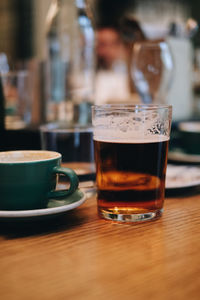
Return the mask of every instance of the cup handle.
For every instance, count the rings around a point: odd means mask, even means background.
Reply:
[[[76,174],[72,169],[68,168],[64,168],[57,166],[59,167],[54,167],[53,172],[53,173],[58,174],[62,174],[66,176],[69,180],[70,182],[70,186],[68,190],[64,190],[50,191],[48,194],[48,198],[60,198],[65,197],[75,192],[78,187],[79,182],[78,178]]]

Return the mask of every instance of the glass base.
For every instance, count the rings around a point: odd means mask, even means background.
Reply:
[[[118,222],[134,223],[149,221],[154,220],[160,218],[163,212],[163,209],[159,209],[154,211],[150,211],[142,213],[115,213],[111,211],[107,211],[103,209],[99,209],[99,216],[107,220],[110,220]]]

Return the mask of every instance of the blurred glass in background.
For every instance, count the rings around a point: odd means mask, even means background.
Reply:
[[[94,160],[93,135],[93,131],[92,127],[79,125],[73,126],[67,126],[65,122],[61,122],[57,123],[53,123],[44,125],[40,127],[41,143],[42,149],[47,150],[56,151],[62,154],[62,165],[65,167],[69,167],[74,169],[79,177],[85,178],[92,174],[94,178],[95,171]]]
[[[27,70],[17,71],[2,73],[1,76],[3,91],[4,95],[5,123],[5,129],[21,129],[25,128],[29,126],[31,122],[31,116],[32,94],[32,90],[30,80],[30,76]]]
[[[147,104],[154,103],[166,103],[169,90],[173,80],[174,64],[172,54],[169,45],[163,40],[159,41],[155,41],[135,42],[132,49],[131,72],[133,83],[137,91],[141,98],[142,102]]]
[[[87,8],[84,0],[53,0],[47,12],[46,23],[47,53],[46,72],[47,88],[47,101],[46,105],[47,121],[61,121],[65,120],[69,122],[73,122],[83,124],[87,124],[90,119],[90,107],[93,102],[94,56],[94,33],[89,19],[86,12]]]

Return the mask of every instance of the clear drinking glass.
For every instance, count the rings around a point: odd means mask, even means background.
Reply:
[[[58,152],[62,154],[62,162],[61,166],[71,168],[75,171],[79,179],[79,188],[85,191],[88,197],[92,195],[96,192],[95,181],[95,172],[94,155],[93,134],[93,130],[91,126],[67,125],[66,123],[59,122],[57,123],[51,123],[44,125],[40,127],[41,141],[41,145],[43,150],[49,150]],[[66,176],[60,176],[60,181],[59,188],[65,188],[66,184]]]
[[[98,212],[100,217],[111,220],[125,222],[130,222],[143,221],[155,219],[162,215],[165,191],[165,179],[167,163],[168,141],[169,143],[172,112],[172,107],[167,105],[139,105],[117,104],[115,105],[107,105],[93,106],[92,116],[94,131],[94,139],[96,170]]]
[[[92,177],[88,175],[95,175],[94,157],[93,136],[93,131],[91,126],[68,125],[65,123],[60,122],[56,123],[51,123],[44,125],[40,126],[41,141],[41,145],[43,150],[49,150],[58,152],[62,154],[62,166],[67,167],[73,168],[76,172],[79,177]]]

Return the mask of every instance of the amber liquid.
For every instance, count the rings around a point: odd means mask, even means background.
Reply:
[[[103,211],[105,211],[116,214],[140,214],[162,209],[164,199],[165,183],[165,179],[167,160],[168,141],[167,140],[155,142],[137,143],[124,143],[101,141],[94,140],[95,150],[95,155],[97,178],[96,176],[98,192],[97,198],[99,214],[101,215]]]

